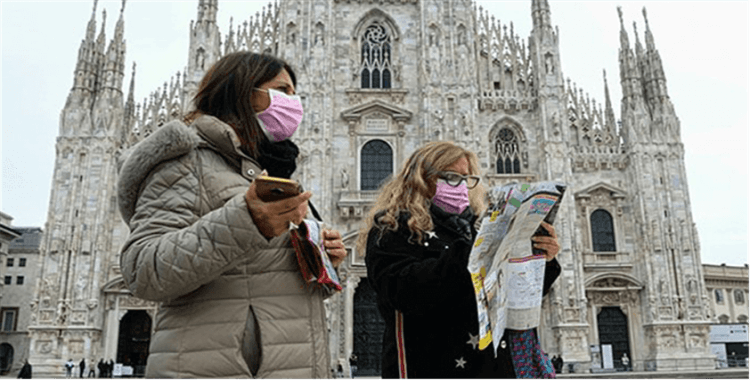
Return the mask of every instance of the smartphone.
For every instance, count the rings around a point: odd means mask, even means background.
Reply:
[[[296,181],[288,179],[266,176],[259,176],[254,180],[256,184],[256,193],[259,199],[265,202],[272,202],[284,199],[298,195],[302,192],[302,188]]]

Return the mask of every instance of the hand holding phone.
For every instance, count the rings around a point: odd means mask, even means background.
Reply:
[[[256,187],[256,193],[259,199],[265,202],[274,202],[280,200],[289,198],[298,195],[302,192],[301,186],[294,180],[275,177],[265,176],[261,175],[254,180]]]
[[[261,175],[252,182],[245,194],[245,198],[248,209],[256,226],[261,234],[268,239],[282,234],[288,230],[290,222],[299,225],[307,214],[308,208],[308,201],[313,194],[309,192],[302,192],[298,184],[294,181],[269,177],[265,178]]]
[[[554,227],[550,224],[544,221],[543,221],[540,226],[532,237],[532,253],[535,255],[544,255],[547,261],[551,261],[560,251],[560,245],[558,241]]]

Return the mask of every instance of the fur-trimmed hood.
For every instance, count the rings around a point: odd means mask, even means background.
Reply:
[[[119,171],[117,186],[117,195],[119,211],[124,221],[128,223],[133,215],[136,202],[142,183],[153,169],[162,162],[176,158],[186,154],[197,147],[203,141],[196,131],[177,119],[160,127],[148,137],[131,148],[122,161],[122,165]]]

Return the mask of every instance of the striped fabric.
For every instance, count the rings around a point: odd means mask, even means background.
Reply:
[[[397,348],[398,354],[399,374],[399,378],[408,378],[407,374],[406,355],[404,339],[404,332],[403,315],[400,311],[396,310],[396,330]]]

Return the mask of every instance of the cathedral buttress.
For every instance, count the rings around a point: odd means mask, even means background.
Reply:
[[[684,149],[679,136],[679,123],[668,96],[662,63],[646,18],[645,47],[641,45],[635,24],[635,53],[630,48],[622,19],[622,11],[618,8],[621,26],[620,70],[623,95],[621,114],[628,158],[627,180],[639,190],[632,194],[634,229],[639,238],[635,250],[638,265],[635,269],[647,280],[640,301],[643,306],[643,340],[646,347],[645,369],[663,368],[670,365],[665,359],[678,352],[686,358],[705,359],[709,327],[709,304],[703,281],[699,248],[691,210],[684,164]]]
[[[35,372],[51,376],[58,373],[65,360],[72,358],[114,357],[113,349],[101,351],[106,312],[103,311],[105,299],[101,290],[111,274],[115,274],[119,259],[117,253],[126,228],[120,219],[116,206],[115,190],[117,149],[122,144],[123,114],[122,84],[125,54],[123,15],[125,1],[115,29],[115,35],[105,54],[105,21],[98,36],[94,41],[96,25],[95,16],[97,1],[94,1],[94,10],[79,52],[73,86],[61,114],[59,135],[56,142],[56,156],[45,232],[42,242],[40,275],[34,294],[30,324],[31,338],[29,357],[35,363]]]

